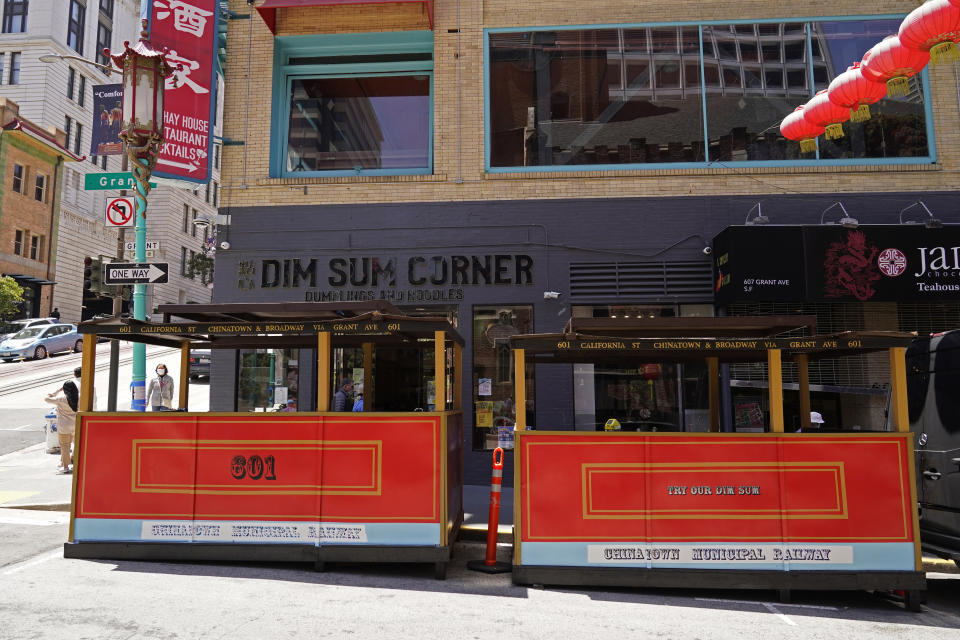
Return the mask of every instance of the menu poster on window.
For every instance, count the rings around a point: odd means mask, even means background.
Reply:
[[[478,387],[478,396],[492,396],[492,379],[488,378],[479,378]]]
[[[742,399],[735,402],[735,426],[738,431],[753,430],[758,430],[762,431],[764,428],[764,418],[762,408],[759,400],[751,399]]]
[[[476,426],[489,428],[493,426],[493,401],[475,401],[476,419]]]

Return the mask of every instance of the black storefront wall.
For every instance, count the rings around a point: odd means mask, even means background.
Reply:
[[[727,228],[714,238],[716,298],[718,304],[755,301],[775,302],[779,301],[944,302],[960,300],[960,227],[954,224],[932,229],[920,224],[900,225],[862,225],[851,229],[838,225],[797,226],[739,226]]]
[[[466,341],[463,353],[463,388],[465,431],[465,481],[473,484],[489,482],[491,452],[472,451],[473,402],[473,307],[478,306],[532,305],[535,331],[555,331],[561,329],[569,314],[563,301],[544,298],[547,263],[541,248],[527,247],[521,251],[500,245],[438,252],[415,253],[398,248],[350,251],[336,250],[247,252],[238,256],[235,301],[300,301],[345,302],[383,299],[411,311],[456,305],[459,321],[458,331]],[[552,395],[556,389],[572,389],[572,373],[565,367],[539,367],[536,373],[536,398],[544,398],[545,402],[536,404],[536,420],[541,424],[573,425],[573,411]],[[224,385],[236,375],[235,361],[226,354],[215,354],[212,379]],[[211,395],[211,410],[232,410],[230,394]],[[299,387],[313,396],[312,370],[301,365],[301,376],[311,376],[310,384],[302,377]],[[300,357],[303,363],[316,358],[314,350],[303,350]],[[315,406],[316,398],[301,395],[302,406]],[[512,480],[512,456],[508,455],[506,475]]]
[[[355,299],[384,296],[402,307],[456,304],[460,320],[459,331],[467,343],[464,354],[465,479],[470,484],[487,484],[490,476],[490,452],[472,452],[473,397],[472,312],[477,305],[532,305],[535,332],[559,332],[570,317],[571,304],[713,303],[710,264],[722,251],[705,252],[712,238],[731,225],[739,224],[758,198],[686,197],[373,204],[230,208],[231,226],[218,232],[232,247],[216,255],[215,303]],[[677,290],[642,287],[620,277],[615,288],[594,292],[581,281],[584,264],[625,265],[705,265],[705,283],[692,294]],[[573,373],[570,365],[537,365],[535,373],[535,424],[542,427],[573,426]],[[779,194],[763,197],[764,212],[778,223],[798,225],[819,219],[819,212],[835,200],[829,197]],[[917,199],[913,194],[862,194],[844,198],[846,209],[856,217],[892,222],[898,219],[899,210]],[[237,358],[229,353],[213,354],[211,410],[232,410]],[[940,216],[954,200],[954,194],[924,194],[925,203]],[[778,245],[757,235],[753,239],[772,250],[770,260],[784,254]],[[512,482],[512,456],[507,455],[506,483]],[[778,279],[796,280],[796,272],[786,268]],[[301,386],[311,390],[314,383],[301,379]],[[305,362],[316,357],[310,352],[300,355]],[[543,297],[547,291],[559,292],[559,297]]]

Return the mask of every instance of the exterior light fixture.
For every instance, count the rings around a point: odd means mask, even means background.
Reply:
[[[858,227],[859,223],[856,219],[851,217],[846,210],[842,203],[838,201],[827,207],[821,214],[820,224],[826,224],[824,221],[824,217],[827,212],[834,207],[839,206],[843,213],[843,217],[837,222],[843,226],[843,227],[852,229]]]
[[[762,214],[761,202],[757,202],[748,212],[745,221],[745,225],[762,225],[767,224],[770,222],[768,218]],[[757,214],[752,218],[749,216],[756,210]]]
[[[924,223],[926,227],[932,229],[938,229],[943,227],[943,223],[935,217],[923,201],[918,200],[900,211],[899,220],[900,224],[915,224],[918,222],[914,220],[903,221],[903,213],[908,210],[916,206],[921,206],[928,216]]]
[[[54,63],[63,60],[76,60],[99,69],[108,77],[112,74],[113,70],[110,66],[104,65],[79,56],[55,54],[45,54],[38,57],[39,61],[46,63]]]

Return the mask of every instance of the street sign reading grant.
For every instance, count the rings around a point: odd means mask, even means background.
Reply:
[[[84,183],[84,190],[135,189],[135,182],[132,175],[127,172],[120,172],[118,173],[89,173],[85,174]],[[151,188],[155,188],[157,183],[150,183]]]
[[[104,283],[113,285],[134,284],[155,284],[168,282],[168,263],[110,263],[105,266],[105,274]]]

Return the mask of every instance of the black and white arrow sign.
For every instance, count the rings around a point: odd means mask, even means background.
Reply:
[[[168,263],[111,263],[106,265],[104,283],[112,285],[168,283]]]

